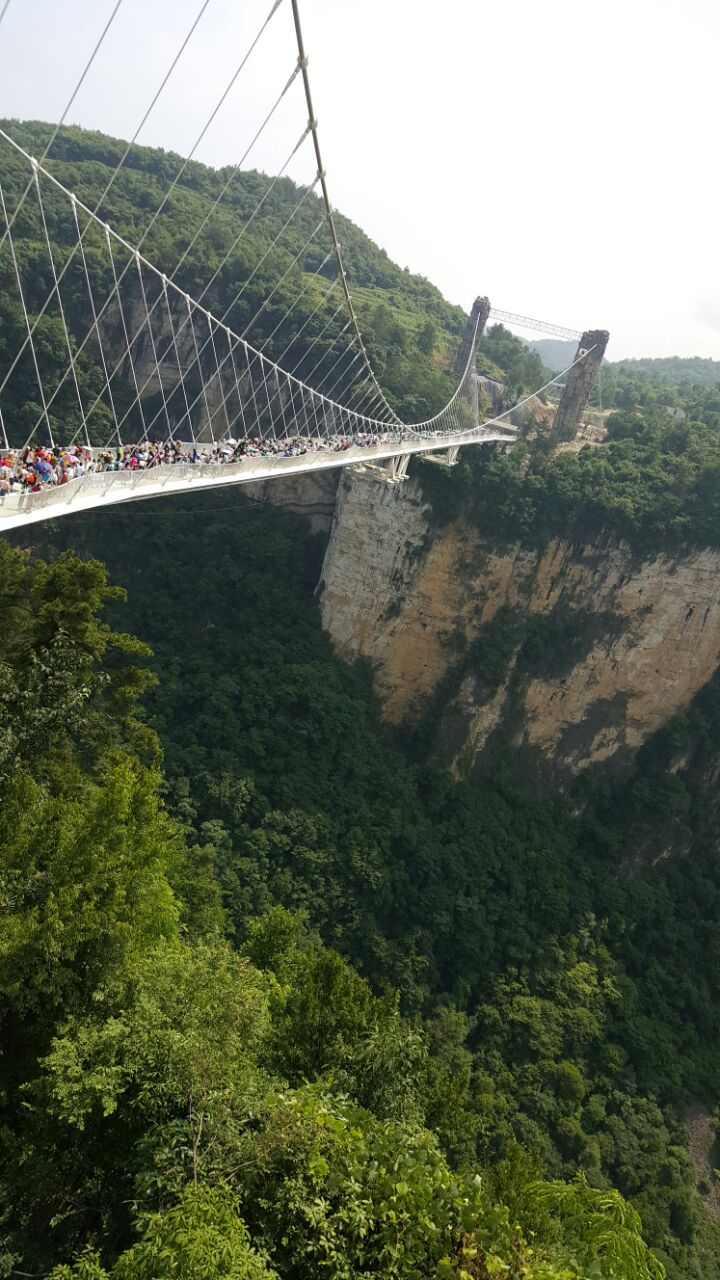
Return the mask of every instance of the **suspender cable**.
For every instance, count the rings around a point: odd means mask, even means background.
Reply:
[[[23,313],[26,330],[28,336],[32,359],[38,385],[42,409],[42,414],[29,438],[32,439],[39,422],[44,417],[51,447],[54,443],[53,436],[43,384],[26,304],[24,291],[13,239],[7,220],[7,211],[2,184],[0,184],[0,204],[2,208],[3,217],[8,227],[8,238],[13,266]]]
[[[356,340],[364,358],[369,375],[392,417],[399,423],[399,419],[386,400],[373,372],[363,341],[346,277],[323,165],[307,67],[308,61],[305,50],[299,11],[299,0],[291,0],[300,66],[302,70],[303,80],[310,124],[317,163],[318,171],[321,176],[321,187],[326,216],[350,319]]]
[[[40,159],[40,163],[44,163],[48,156],[60,129],[72,106],[115,19],[124,0],[116,0],[114,7],[99,38],[69,99],[58,122],[53,131]],[[15,221],[33,184],[32,176],[24,191],[0,240],[1,249]],[[0,23],[9,6],[10,0],[6,0],[5,6],[0,17]]]
[[[337,389],[347,377],[351,369],[362,357],[362,353],[357,351],[350,363],[340,375],[329,389],[327,393],[330,399],[334,399]],[[328,380],[330,375],[329,373]]]
[[[266,200],[284,172],[290,162],[309,133],[307,128],[304,133],[295,145],[280,171],[275,177],[256,206],[252,214],[246,221],[211,278],[204,287],[198,298],[198,303],[202,303],[213,283],[220,273]],[[169,279],[172,284],[175,280],[178,270],[195,243],[200,233],[200,229],[198,229],[174,269]],[[180,324],[177,336],[181,337],[188,323],[187,319]],[[283,227],[270,248],[274,247],[285,228]],[[242,289],[232,302],[231,307],[235,305],[241,295]],[[262,128],[254,137],[252,147],[262,131]],[[158,300],[150,307],[151,316]],[[242,160],[246,159],[251,148],[247,149]],[[272,111],[266,118],[263,128],[270,118]],[[285,89],[277,101],[279,102],[285,91]],[[286,87],[293,83],[291,79]],[[141,389],[144,391],[147,381]],[[225,312],[226,317],[229,310]],[[243,289],[248,282],[246,281]]]
[[[380,402],[374,389],[372,387],[371,390],[363,395],[357,405],[354,411],[368,416],[373,417],[376,412],[384,412],[384,405]]]
[[[309,134],[309,129],[307,128],[298,140],[278,173],[271,182],[250,216],[246,221],[211,278],[204,287],[197,300],[201,303],[211,287],[244,236],[265,202],[284,173],[293,158]],[[176,271],[169,277],[174,280]]]
[[[139,250],[176,187],[181,177],[217,115],[268,25],[272,17],[283,0],[275,0],[271,10],[223,92],[213,111],[197,137],[189,154],[184,160],[136,245],[134,250]],[[33,330],[49,304],[53,291],[50,292],[34,323]],[[92,332],[92,326],[78,347],[77,355],[82,351]],[[18,150],[23,151],[1,128],[0,135]],[[121,272],[119,278],[120,283],[132,264],[128,262]],[[67,371],[62,380],[51,396],[49,404],[53,401],[56,393],[67,375]],[[13,372],[14,364],[0,388],[1,393],[9,376]],[[111,299],[108,299],[99,314],[100,319]],[[23,346],[17,356],[22,354]],[[123,0],[118,0],[119,5]]]
[[[242,332],[240,336],[243,338],[247,337],[248,333],[274,296],[278,289],[287,277],[290,272],[295,268],[323,226],[322,218],[312,232],[301,249],[295,256],[293,260],[276,284],[271,292],[265,299],[248,324]]]
[[[326,374],[323,377],[323,382],[326,386],[340,362],[344,359],[352,352],[352,343],[345,350],[341,351]],[[327,392],[328,398],[332,398],[329,392]]]
[[[313,280],[320,274],[332,257],[332,250],[325,257],[305,284],[281,319],[272,331],[259,347],[260,353],[264,352],[270,342],[281,327],[287,320],[294,309],[307,292],[311,285]]]
[[[302,334],[307,326],[314,318],[318,311],[324,307],[339,282],[335,278],[331,283],[325,295],[317,305],[313,311],[309,314],[298,332],[286,346],[278,358],[278,362],[281,363],[289,351]]]
[[[192,304],[189,295],[186,295],[186,301],[190,325],[192,339],[195,352],[195,358],[190,367],[197,363],[198,371],[201,383],[201,391],[204,402],[206,416],[214,444],[214,436],[212,432],[211,417],[205,381],[200,358],[200,353],[193,319]],[[150,424],[151,429],[158,415],[157,414]],[[184,376],[181,380],[184,390]],[[185,377],[188,371],[186,370]]]
[[[347,331],[352,326],[349,319],[330,344],[326,351],[324,351],[316,362],[306,379],[302,380],[307,382],[307,385],[312,386],[312,381],[323,362],[328,356],[337,342]]]
[[[322,328],[312,341],[306,350],[295,363],[290,371],[295,374],[299,368],[309,355],[316,345],[324,336],[329,327],[344,308],[344,302],[340,301],[331,315]],[[348,326],[347,324],[341,332],[345,332]]]
[[[218,114],[278,8],[283,0],[274,0],[274,4],[247,51],[228,82],[219,99],[196,139],[191,150],[181,165],[171,185],[141,236],[136,247],[140,249],[191,160]]]
[[[158,360],[157,349],[149,313],[147,297],[142,270],[142,263],[140,255],[136,251],[135,261],[147,324],[147,329],[149,337],[162,405],[170,438],[174,438],[168,408],[160,364]],[[146,437],[149,426],[146,430]]]
[[[58,287],[58,281],[42,198],[37,165],[34,165],[34,177],[42,226],[58,302],[58,306],[77,398],[86,445],[90,447],[89,429],[82,398],[74,353],[66,321],[65,313],[60,291]]]
[[[184,262],[203,230],[214,214],[255,145],[299,73],[299,64],[295,69],[260,126],[240,159],[234,167],[231,174],[192,238],[172,272],[173,280]]]
[[[355,385],[352,392],[348,403],[354,412],[362,412],[368,406],[375,403],[376,399],[376,393],[373,387],[366,382],[360,382]]]
[[[198,298],[198,302],[202,302],[212,284],[258,212],[302,143],[309,133],[307,128],[304,133],[294,147],[279,174],[275,177],[257,205],[250,217],[246,222],[209,282],[204,288]],[[110,295],[98,314],[98,320],[102,317],[113,296],[117,296],[119,307],[122,313],[122,303],[120,295],[120,284],[125,274],[127,267],[118,276],[113,261],[113,267],[114,285]],[[123,317],[123,324],[126,342],[129,348],[133,345],[145,326],[145,321],[143,319],[130,338]],[[136,390],[136,400],[142,395],[152,378],[152,373],[148,376],[139,391],[134,368],[133,374]],[[22,349],[18,355],[6,378],[0,386],[0,394],[3,391],[5,384],[12,373],[16,363],[22,353]],[[159,296],[150,304],[149,316],[152,317],[161,300]],[[180,337],[189,323],[187,317],[179,325],[176,337]],[[111,380],[120,369],[124,357],[123,355],[115,365],[110,375]],[[67,371],[55,389],[51,398],[51,403],[68,375]],[[182,260],[182,257],[167,281],[174,285],[175,275]],[[196,233],[187,248],[186,255],[193,246],[199,233]],[[22,150],[10,138],[6,139],[18,150],[23,154]],[[69,259],[59,277],[61,281],[65,270],[69,264]],[[40,315],[50,302],[52,294],[50,294]],[[92,212],[87,210],[91,217],[96,218],[97,209]],[[89,334],[80,346],[77,350],[82,351]],[[109,235],[109,228],[107,224],[102,224],[107,235]],[[126,413],[121,421],[120,426],[122,426],[129,413]],[[90,414],[94,410],[95,404],[90,407]],[[0,130],[0,136],[4,136],[2,130]],[[139,408],[142,417],[142,406]],[[132,403],[128,412],[132,410]],[[143,430],[145,430],[145,425],[143,421]]]
[[[274,293],[285,278],[294,267],[302,256],[322,225],[322,220],[315,229],[303,247],[295,256],[273,291]],[[246,280],[233,301],[220,318],[219,324],[225,324],[230,311],[240,297],[267,256],[267,252],[257,265],[250,277]],[[200,358],[210,342],[209,336],[199,348],[195,341],[196,350],[196,354],[195,358],[188,367],[183,377],[187,377],[187,375],[194,366],[196,362],[202,377],[202,372],[200,364]],[[278,234],[271,248],[275,246],[279,238],[283,233],[289,223],[295,215],[312,188],[308,188],[299,203],[298,203],[284,226]],[[170,400],[177,389],[177,386],[172,389],[167,399]],[[256,314],[260,314],[260,312],[273,295],[272,293]],[[243,341],[246,335],[247,330],[240,335]],[[192,324],[192,314],[189,312],[190,323]],[[154,420],[149,424],[152,427]]]
[[[226,426],[226,431],[225,436],[229,435],[230,431],[230,425],[227,404],[227,400],[215,338],[215,332],[213,327],[216,323],[211,316],[207,316],[207,320],[211,350],[214,358],[217,375],[217,384],[219,389],[222,409],[225,418]]]
[[[109,398],[111,410],[119,444],[123,445],[118,428],[118,419],[105,356],[100,329],[98,322],[94,296],[81,232],[79,223],[76,197],[72,197],[72,207],[84,273],[89,301],[93,318],[103,371]]]
[[[142,427],[142,439],[147,438],[147,428],[138,383],[137,373],[132,352],[132,344],[134,340],[130,340],[114,258],[112,240],[109,226],[105,223],[104,228],[105,237],[110,260],[115,292],[118,302],[118,308],[125,344],[128,359],[136,394],[136,398]],[[111,380],[122,365],[125,356],[124,353],[110,375]],[[121,424],[117,424],[118,440],[121,444],[120,429]],[[93,404],[91,411],[95,408]]]
[[[242,422],[243,433],[247,438],[247,429],[244,410],[241,380],[236,365],[233,344],[233,336],[229,328],[225,327],[225,332],[227,339],[232,368],[232,374],[235,385],[235,390],[238,403],[238,412],[232,420],[230,426],[233,427],[239,417]]]
[[[276,245],[306,198],[312,188],[308,188],[304,192],[300,200],[266,252],[261,259],[256,265],[251,275],[243,284],[241,288],[236,294],[233,300],[221,319],[221,323],[226,321],[229,311],[234,307],[248,285],[268,255]],[[232,248],[227,254],[209,282],[204,288],[196,301],[198,305],[202,302],[214,280],[232,251]],[[177,334],[177,338],[181,337],[191,322],[189,314],[178,326]],[[234,243],[236,246],[250,222],[255,215],[253,214],[244,227]],[[159,297],[151,305],[149,311],[149,318],[152,316],[159,302]],[[151,379],[151,374],[145,380],[138,394],[142,395]],[[144,326],[143,320],[130,341],[134,342]],[[177,288],[175,281],[175,270],[172,275],[167,278],[167,282]],[[295,153],[303,139],[301,138],[286,162],[286,165]],[[129,413],[132,409],[132,403],[128,408],[120,424],[122,426]],[[269,193],[268,189],[256,208],[255,213]],[[173,388],[169,398],[171,398],[177,388]],[[169,349],[169,344],[163,354],[166,355]],[[121,273],[120,280],[121,281],[124,273]],[[119,366],[117,364],[113,374]],[[188,248],[192,247],[193,240]],[[2,386],[0,386],[0,393],[2,390]],[[307,130],[306,133],[303,137],[307,136]],[[186,375],[189,370],[189,365]],[[315,184],[317,184],[317,178]]]
[[[162,286],[171,334],[171,340],[180,381],[183,382],[183,371],[181,363],[175,328],[172,316],[172,311],[168,294],[168,286],[167,277],[163,276]],[[193,435],[193,431],[191,415],[185,388],[183,383],[183,395],[189,432]]]
[[[317,176],[311,186],[305,188],[304,193],[279,231],[235,296],[221,318],[224,322],[256,275],[258,271],[272,251],[277,247],[280,239],[296,216],[302,206],[317,184]],[[296,255],[296,262],[304,250],[300,250],[300,254]],[[318,232],[314,231],[313,236]]]

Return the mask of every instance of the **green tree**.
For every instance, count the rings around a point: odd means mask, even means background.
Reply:
[[[178,1280],[179,1276],[184,1280],[272,1280],[275,1274],[261,1254],[252,1247],[236,1201],[226,1188],[187,1189],[176,1205],[164,1212],[146,1216],[139,1241],[119,1257],[109,1272],[102,1268],[98,1255],[91,1251],[80,1257],[73,1266],[62,1265],[54,1269],[48,1280]]]

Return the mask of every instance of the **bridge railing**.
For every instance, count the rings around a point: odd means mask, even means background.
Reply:
[[[23,523],[122,502],[168,494],[246,483],[306,472],[331,469],[360,463],[381,462],[403,455],[431,454],[448,445],[425,439],[416,441],[385,442],[369,446],[353,445],[343,449],[291,455],[245,455],[241,461],[222,463],[177,463],[135,470],[91,472],[61,485],[51,486],[39,491],[14,492],[0,502],[0,528],[22,527]],[[511,443],[515,432],[505,426],[482,431],[474,430],[458,434],[449,441],[454,445],[487,443],[492,441]]]

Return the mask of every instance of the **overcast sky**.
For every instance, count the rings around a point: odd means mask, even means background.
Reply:
[[[609,356],[695,354],[720,358],[719,128],[720,0],[493,0],[300,0],[316,108],[332,201],[403,265],[430,278],[452,300],[468,308],[477,293],[487,294],[495,306],[576,328],[605,327],[612,331]],[[0,28],[0,115],[57,120],[116,0],[12,0]],[[123,0],[112,29],[68,120],[128,138],[135,130],[202,0]],[[138,141],[187,153],[271,5],[271,0],[211,0],[194,39]],[[217,166],[238,160],[295,64],[290,1],[284,0],[196,156]],[[248,163],[275,173],[300,135],[306,116],[298,79]],[[289,173],[303,181],[315,172],[311,148],[305,144]]]

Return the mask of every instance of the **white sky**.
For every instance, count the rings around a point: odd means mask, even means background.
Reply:
[[[469,307],[475,294],[486,293],[498,307],[574,327],[606,327],[612,332],[609,356],[693,354],[720,357],[719,164],[720,0],[494,0],[300,0],[315,103],[332,200],[403,266],[428,277],[453,301]],[[0,115],[57,120],[115,0],[12,0],[0,30]],[[125,0],[68,120],[124,137],[131,136],[196,13],[201,0]],[[272,0],[211,0],[193,41],[138,141],[187,153],[269,8]],[[290,0],[284,0],[196,157],[219,166],[238,160],[295,63]],[[275,173],[299,135],[306,116],[298,80],[248,163]],[[315,172],[308,143],[289,172],[302,181]]]

